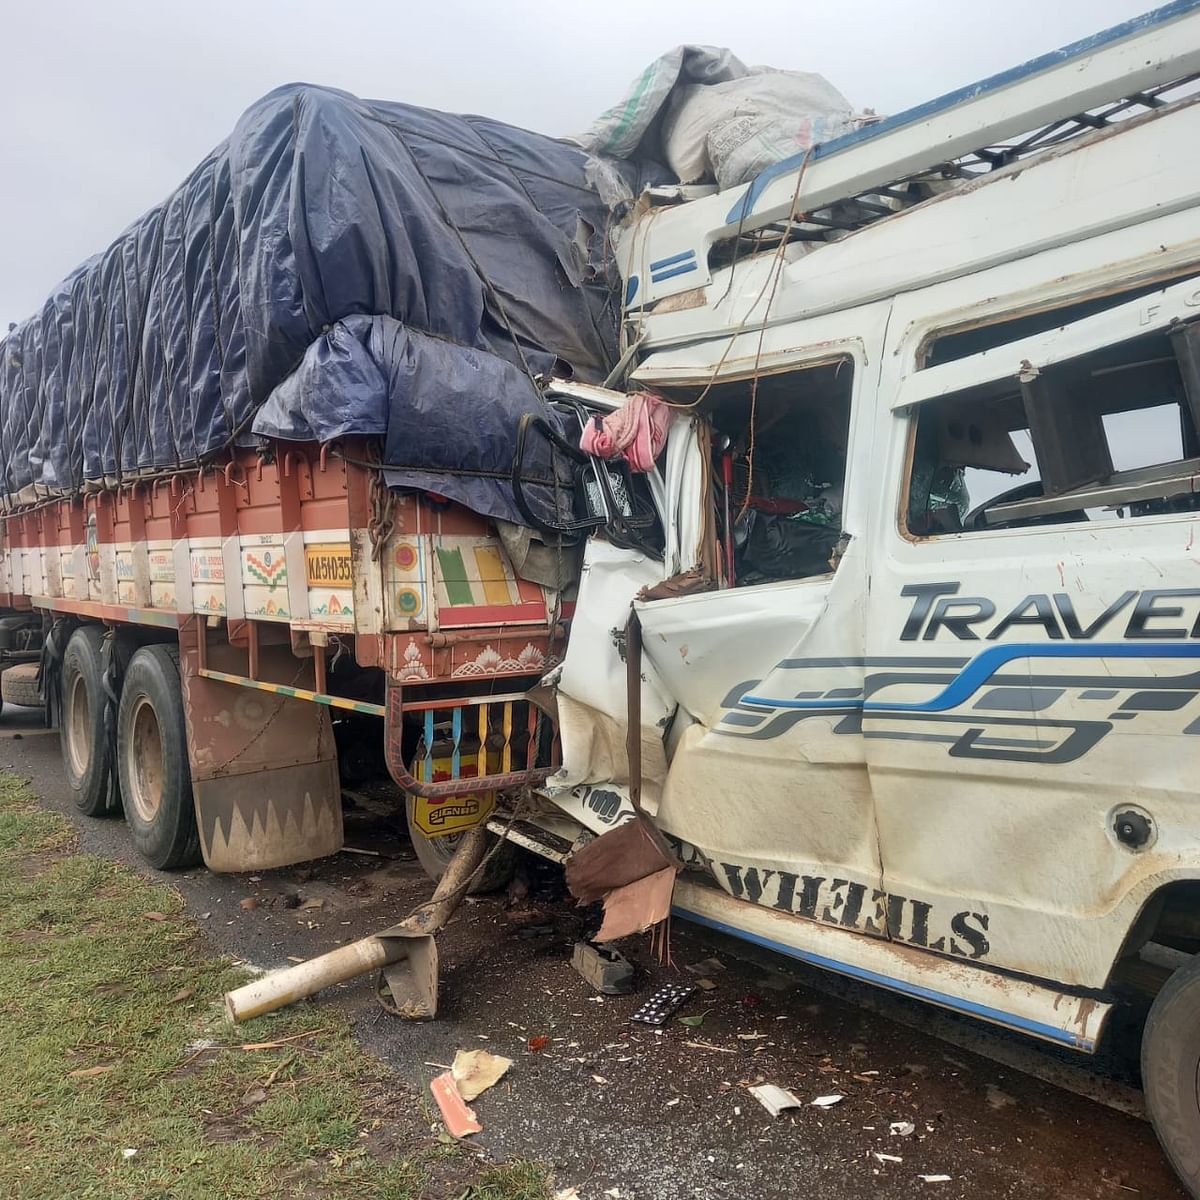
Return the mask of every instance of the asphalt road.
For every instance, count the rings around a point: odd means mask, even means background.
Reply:
[[[546,871],[528,873],[529,895],[484,896],[466,905],[441,937],[442,1003],[438,1021],[415,1025],[384,1012],[368,978],[334,988],[310,1003],[336,1006],[349,1015],[363,1043],[412,1087],[412,1101],[460,1048],[484,1047],[516,1060],[505,1081],[474,1103],[485,1131],[473,1139],[494,1156],[532,1156],[552,1166],[559,1187],[576,1186],[582,1200],[810,1197],[831,1200],[867,1198],[1118,1200],[1130,1196],[1177,1200],[1183,1197],[1145,1121],[1029,1075],[1028,1070],[1101,1094],[1110,1089],[1117,1105],[1136,1110],[1138,1096],[1119,1079],[1089,1084],[1077,1065],[1022,1041],[978,1032],[972,1025],[758,954],[679,922],[671,934],[673,968],[656,964],[641,944],[629,951],[640,967],[637,992],[624,998],[595,997],[568,962],[583,922]],[[62,774],[56,736],[31,727],[36,714],[6,714],[0,733],[0,766],[28,779],[47,807],[76,817],[84,849],[140,867],[179,888],[215,948],[264,968],[285,965],[393,923],[431,890],[393,818],[376,804],[358,804],[347,812],[347,845],[382,850],[383,857],[346,853],[303,867],[246,876],[213,876],[202,870],[165,875],[141,866],[119,820],[88,820],[75,814]],[[700,974],[717,986],[695,992],[679,1015],[704,1018],[700,1026],[669,1022],[660,1032],[629,1021],[633,1011],[659,983],[697,980],[686,967],[716,957]],[[746,1089],[758,1082],[778,1083],[807,1103],[773,1119]],[[808,1102],[830,1094],[844,1097],[828,1109]],[[528,1041],[550,1039],[536,1054]]]

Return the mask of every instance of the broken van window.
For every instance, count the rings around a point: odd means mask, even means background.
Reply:
[[[702,396],[697,410],[711,421],[714,452],[713,495],[720,561],[726,568],[732,551],[732,583],[742,586],[828,574],[842,531],[842,504],[846,473],[853,366],[844,358],[799,370],[760,376],[756,387],[746,378],[671,396],[676,403],[689,403]]]
[[[1199,509],[1200,501],[1192,482],[1200,469],[1200,326],[1193,325],[1141,337],[1016,378],[991,382],[918,405],[906,519],[908,531],[919,536],[1088,521],[1099,522]]]

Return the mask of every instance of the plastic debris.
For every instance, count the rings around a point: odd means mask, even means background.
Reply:
[[[545,1035],[538,1035],[528,1039],[527,1044],[528,1050],[532,1053],[538,1053],[544,1049],[549,1045],[550,1041],[549,1037]]]
[[[669,1017],[683,1005],[695,989],[689,985],[669,984],[659,989],[631,1016],[630,1020],[657,1026],[661,1026]]]
[[[479,1123],[473,1110],[468,1107],[456,1088],[453,1074],[448,1071],[436,1077],[430,1085],[432,1095],[437,1103],[447,1130],[453,1138],[460,1139],[470,1134],[481,1132],[483,1128]]]
[[[513,1065],[513,1060],[503,1056],[494,1055],[482,1048],[468,1051],[458,1050],[450,1070],[457,1089],[464,1102],[470,1102],[499,1081]]]
[[[796,1097],[793,1093],[774,1084],[764,1084],[750,1087],[749,1091],[772,1116],[776,1117],[786,1109],[803,1107],[803,1102]]]
[[[915,1132],[915,1123],[907,1121],[895,1121],[890,1123],[889,1128],[889,1133],[894,1136],[909,1137]]]
[[[939,1183],[951,1181],[952,1176],[944,1174],[922,1174],[917,1177],[926,1183]]]
[[[122,1155],[123,1159],[130,1159],[138,1154],[138,1150],[135,1148],[122,1148]]]
[[[845,1099],[844,1094],[831,1094],[818,1097],[811,1101],[811,1106],[823,1108],[829,1108],[839,1103]]]
[[[873,1157],[881,1163],[901,1163],[903,1160],[901,1156],[880,1152],[873,1152]]]

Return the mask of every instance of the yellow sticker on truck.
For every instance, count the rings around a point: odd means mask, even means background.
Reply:
[[[346,543],[317,543],[305,545],[305,556],[307,583],[310,588],[331,587],[349,587],[352,582],[350,544]]]
[[[496,805],[495,795],[492,791],[481,794],[430,799],[423,797],[413,797],[413,822],[423,835],[430,838],[462,833],[476,827],[490,816]]]

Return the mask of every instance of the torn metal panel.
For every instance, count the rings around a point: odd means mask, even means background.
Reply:
[[[561,770],[545,784],[548,796],[591,782],[628,781],[628,762],[625,746],[627,697],[622,638],[633,598],[641,588],[663,579],[663,565],[635,551],[624,550],[592,538],[587,544],[577,604],[568,649],[557,683],[559,726],[563,757]],[[642,762],[647,805],[652,811],[667,768],[662,736],[676,707],[650,663],[644,662],[642,696]]]

